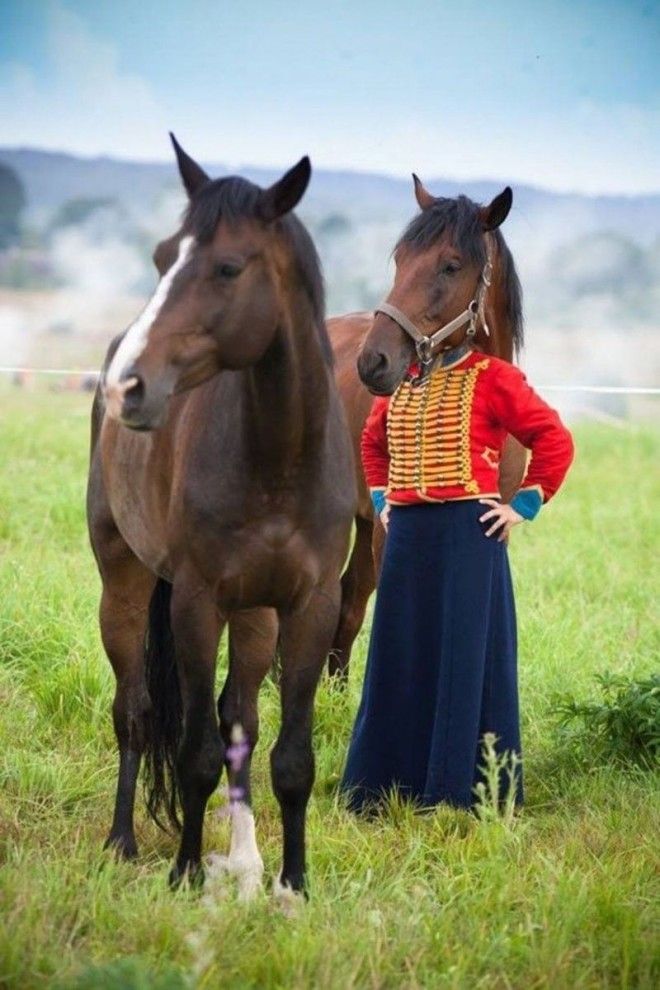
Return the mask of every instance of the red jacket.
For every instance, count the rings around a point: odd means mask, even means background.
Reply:
[[[520,491],[535,489],[544,503],[559,489],[575,453],[571,436],[556,412],[532,389],[520,369],[503,360],[471,350],[452,365],[437,368],[420,386],[411,384],[412,369],[391,397],[376,399],[363,430],[361,446],[365,476],[371,489],[386,489],[387,501],[395,504],[477,498],[485,496],[499,497],[498,479],[500,455],[508,432],[518,439],[533,454]]]

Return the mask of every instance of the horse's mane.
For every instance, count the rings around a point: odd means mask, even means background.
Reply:
[[[210,181],[194,194],[184,216],[184,231],[193,235],[201,244],[210,242],[221,219],[233,225],[243,219],[257,218],[259,198],[262,191],[258,186],[241,177],[231,176]],[[310,300],[314,320],[325,360],[332,365],[333,355],[325,324],[325,293],[319,258],[312,239],[300,220],[291,212],[276,221],[280,230],[287,240],[303,286]]]
[[[422,211],[408,224],[395,247],[405,243],[414,249],[423,250],[436,243],[447,234],[461,253],[480,268],[485,264],[486,255],[482,221],[480,215],[481,206],[462,194],[456,198],[437,198],[433,205]],[[490,234],[495,240],[499,257],[504,291],[507,321],[510,328],[515,352],[519,353],[524,343],[524,328],[522,304],[522,290],[512,255],[499,229]]]

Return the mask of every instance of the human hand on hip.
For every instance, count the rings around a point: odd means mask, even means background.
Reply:
[[[508,536],[512,527],[522,522],[524,517],[519,514],[511,505],[488,498],[479,499],[480,503],[493,507],[478,518],[480,522],[486,522],[492,519],[493,523],[485,534],[488,538],[499,529],[498,542],[505,540]]]

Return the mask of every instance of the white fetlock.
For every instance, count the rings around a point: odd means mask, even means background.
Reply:
[[[248,868],[239,869],[235,874],[237,878],[238,888],[238,900],[242,902],[248,902],[254,899],[262,889],[263,865],[260,859],[259,865]]]
[[[257,846],[254,819],[251,809],[242,802],[236,802],[231,809],[232,823],[230,850],[227,860],[227,871],[237,879],[239,900],[245,902],[254,898],[260,892],[264,867],[263,862]]]
[[[205,871],[207,880],[213,880],[226,875],[229,871],[229,861],[227,856],[219,853],[212,852],[207,855],[204,860]]]

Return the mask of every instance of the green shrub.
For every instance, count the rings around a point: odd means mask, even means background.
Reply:
[[[567,695],[558,697],[553,708],[561,728],[568,736],[571,742],[579,747],[583,756],[593,762],[614,761],[650,769],[657,765],[660,754],[660,674],[643,679],[635,679],[619,675],[605,674],[596,676],[603,697],[600,701],[580,702]]]

